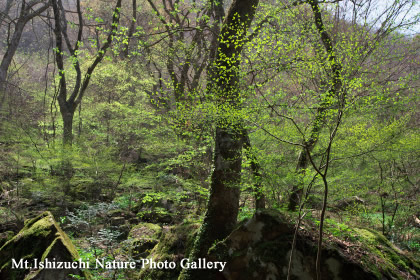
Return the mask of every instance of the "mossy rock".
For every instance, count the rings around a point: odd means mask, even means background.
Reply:
[[[367,228],[354,228],[353,230],[360,243],[361,248],[370,253],[362,256],[362,263],[370,269],[380,280],[381,275],[386,275],[392,279],[410,279],[409,276],[412,275],[419,278],[420,270],[420,265],[409,256],[404,254],[401,250],[394,245],[384,236],[378,232]],[[374,262],[372,259],[373,256]]]
[[[80,200],[84,200],[89,199],[93,200],[98,199],[101,195],[102,188],[103,189],[107,187],[107,186],[103,184],[93,182],[91,183],[86,183],[76,184],[71,188],[70,195],[73,198]]]
[[[142,221],[152,223],[169,224],[173,224],[175,220],[175,216],[174,214],[169,212],[163,208],[155,207],[157,208],[143,210],[137,213],[136,216]]]
[[[153,249],[148,257],[149,258],[153,259],[154,262],[162,262],[167,261],[176,263],[176,269],[150,269],[150,267],[146,267],[141,270],[140,275],[138,279],[147,280],[165,279],[166,280],[177,280],[181,271],[180,260],[187,257],[190,252],[198,229],[200,225],[196,223],[188,223],[180,225],[172,226],[165,230],[163,232],[159,242]]]
[[[143,238],[139,239],[132,240],[131,245],[130,254],[133,259],[137,259],[146,258],[151,252],[153,248],[157,245],[159,241],[155,239]]]
[[[132,212],[127,210],[121,209],[117,208],[119,209],[114,209],[108,212],[107,215],[107,216],[111,218],[114,217],[124,217],[125,219],[129,219],[135,217],[135,214]]]
[[[215,244],[209,251],[207,261],[227,262],[224,272],[212,271],[202,271],[213,275],[210,279],[252,280],[273,279],[286,279],[294,231],[294,224],[283,214],[278,211],[258,211],[252,218],[235,229],[226,239]],[[419,271],[418,264],[403,254],[380,234],[372,230],[360,229],[355,229],[358,241],[353,243],[332,238],[325,241],[323,246],[321,264],[321,280],[365,280],[376,279],[381,280],[390,279],[417,279]],[[297,240],[292,262],[291,279],[298,280],[307,280],[316,279],[316,270],[315,270],[318,234],[315,229],[305,229],[298,232]]]
[[[50,212],[45,212],[40,215],[30,220],[25,221],[25,227],[16,235],[0,248],[0,279],[16,280],[25,279],[40,279],[44,280],[55,279],[72,279],[71,275],[78,275],[86,279],[90,279],[89,273],[76,269],[31,269],[12,269],[12,258],[16,261],[23,260],[27,260],[29,265],[33,265],[36,258],[40,263],[46,259],[51,260],[55,260],[55,262],[72,262],[79,259],[78,252],[68,237],[61,229],[55,221]]]
[[[158,240],[162,232],[162,228],[158,225],[150,223],[140,223],[132,228],[128,235],[128,239],[130,242],[130,248],[129,252],[132,258],[136,259],[143,258],[147,257],[155,246],[159,241]]]
[[[128,237],[133,239],[142,238],[158,239],[160,236],[162,232],[162,227],[156,224],[148,223],[139,223],[139,224],[135,226],[131,229],[129,234]]]
[[[357,196],[351,196],[339,200],[334,203],[333,202],[332,208],[339,210],[345,210],[353,208],[358,206],[359,205],[365,205],[366,203],[364,200]]]

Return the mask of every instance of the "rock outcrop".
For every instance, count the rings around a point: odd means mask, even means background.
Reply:
[[[160,242],[156,245],[147,258],[157,262],[175,262],[177,266],[173,269],[153,269],[148,265],[142,269],[137,279],[146,280],[155,280],[159,279],[170,280],[176,280],[181,271],[180,260],[187,257],[192,247],[196,233],[199,227],[199,224],[193,223],[187,223],[170,227],[164,230],[160,239]]]
[[[159,242],[159,238],[162,232],[162,228],[158,225],[149,223],[140,223],[132,228],[128,236],[128,240],[130,243],[130,254],[133,259],[138,259],[147,257],[150,253],[150,252],[155,246]]]
[[[79,256],[74,246],[68,237],[61,229],[55,221],[50,212],[45,212],[40,215],[30,220],[26,221],[23,229],[0,248],[0,279],[16,280],[25,279],[25,280],[34,279],[44,280],[75,279],[70,275],[77,275],[86,279],[90,278],[89,274],[78,268],[62,269],[41,269],[39,264],[46,261],[50,261],[51,265],[60,263],[65,264],[79,260]],[[26,260],[28,264],[28,268],[19,268],[21,269],[12,268],[13,260],[19,265],[23,266]]]
[[[223,272],[215,272],[215,279],[240,280],[286,279],[294,231],[294,225],[277,211],[265,211],[256,213],[253,218],[244,223],[235,230],[224,240],[214,245],[209,251],[208,261],[227,261],[226,267]],[[332,237],[326,241],[322,254],[322,280],[329,280],[410,279],[417,279],[419,272],[419,265],[405,256],[382,235],[370,229],[353,229],[353,242],[342,242]],[[299,232],[292,262],[290,279],[299,280],[309,280],[316,279],[315,268],[317,245],[316,229],[303,229]]]

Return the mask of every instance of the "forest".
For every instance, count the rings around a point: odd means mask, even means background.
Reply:
[[[10,280],[113,279],[172,280],[370,280],[420,279],[420,94],[420,3],[416,0],[0,0],[0,279]]]

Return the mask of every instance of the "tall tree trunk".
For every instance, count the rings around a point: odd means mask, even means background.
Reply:
[[[211,94],[215,94],[220,114],[216,129],[214,168],[211,180],[210,195],[204,220],[197,237],[191,254],[190,259],[194,260],[205,257],[209,249],[213,243],[226,237],[233,229],[237,221],[239,206],[239,198],[240,192],[239,188],[242,158],[243,138],[243,132],[241,119],[238,115],[240,106],[238,83],[238,70],[240,63],[240,56],[244,43],[245,36],[254,16],[259,0],[234,0],[224,21],[220,35],[219,44],[214,67],[214,75],[208,78],[213,85]],[[197,280],[214,279],[218,270],[183,270],[179,278],[183,280]]]
[[[206,70],[207,77],[214,77],[216,69],[214,62],[216,58],[218,46],[218,41],[221,29],[220,24],[222,24],[225,13],[223,6],[224,4],[224,0],[211,0],[212,10],[213,15],[214,13],[215,22],[212,28],[212,33],[215,35],[211,39],[211,43],[209,51],[209,63]],[[207,87],[208,91],[212,91],[211,90],[212,83],[208,83]]]
[[[130,42],[132,38],[136,27],[137,13],[137,0],[132,0],[132,16],[131,20],[130,25],[127,36],[127,44],[125,48],[121,51],[121,58],[127,58],[129,54],[129,50]]]
[[[19,16],[16,22],[12,36],[5,53],[0,64],[0,112],[2,108],[5,98],[6,91],[7,73],[17,49],[24,29],[27,22],[39,15],[46,10],[49,6],[49,2],[40,0],[36,1],[32,1],[27,4],[24,1],[22,4]],[[6,5],[6,11],[10,10],[11,4],[9,0]],[[35,9],[36,4],[44,4],[41,6]],[[3,20],[4,16],[0,18]]]
[[[245,129],[244,132],[244,149],[246,150],[246,154],[250,162],[250,164],[253,175],[255,182],[253,188],[253,190],[255,198],[255,206],[256,210],[265,208],[265,196],[263,192],[262,187],[261,180],[260,165],[255,155],[252,151],[251,143],[249,137],[248,133]]]
[[[22,19],[19,19],[16,25],[11,39],[0,65],[0,84],[5,84],[7,76],[7,72],[12,61],[14,55],[18,47],[23,30],[27,22]]]
[[[78,52],[81,44],[84,24],[83,23],[80,0],[76,1],[78,20],[78,32],[77,39],[74,46],[71,45],[67,31],[67,22],[64,9],[61,0],[52,0],[52,4],[55,24],[54,29],[57,50],[55,55],[57,67],[59,71],[59,92],[57,98],[63,120],[63,147],[72,146],[73,138],[72,129],[74,114],[82,99],[89,84],[92,74],[96,67],[103,59],[107,50],[110,46],[115,35],[118,27],[120,16],[121,0],[117,0],[113,15],[111,29],[104,44],[97,53],[95,59],[88,68],[83,79],[78,58]],[[69,95],[64,66],[64,43],[66,43],[67,48],[74,59],[73,67],[76,71],[76,81],[72,91]]]
[[[63,121],[63,145],[66,146],[72,146],[73,138],[73,125],[74,111],[67,111],[61,110],[62,117]]]
[[[77,39],[73,47],[71,44],[67,31],[67,21],[65,15],[66,12],[64,8],[61,0],[52,0],[52,5],[54,17],[54,31],[56,42],[56,50],[55,57],[59,75],[59,90],[57,98],[59,105],[63,121],[63,151],[62,164],[64,192],[67,196],[71,190],[70,180],[73,176],[74,172],[72,165],[71,150],[73,142],[73,122],[74,114],[81,101],[88,86],[92,75],[95,68],[103,59],[107,50],[110,46],[119,24],[121,4],[122,0],[117,0],[116,6],[113,13],[111,29],[105,42],[96,55],[94,60],[87,70],[83,79],[78,58],[79,48],[82,42],[83,26],[83,21],[80,0],[76,0],[76,4],[78,19],[78,30]],[[64,51],[63,44],[65,43],[70,54],[74,59],[73,66],[76,72],[76,81],[72,91],[69,95],[64,65]]]
[[[314,125],[312,128],[311,138],[306,142],[306,148],[302,148],[299,154],[298,158],[298,162],[296,168],[296,174],[298,178],[298,182],[293,186],[291,196],[290,194],[289,200],[288,209],[292,211],[296,210],[298,205],[300,204],[303,193],[304,187],[303,182],[303,178],[305,171],[309,164],[308,152],[311,153],[316,145],[320,130],[320,126]],[[320,117],[321,115],[319,112],[318,114]]]
[[[22,37],[23,28],[25,27],[26,22],[19,20],[17,23],[11,39],[0,65],[0,88],[2,92],[6,88],[7,70],[8,70],[17,49],[19,45],[20,38]]]
[[[71,180],[74,174],[73,164],[71,158],[72,153],[73,131],[73,126],[74,110],[60,110],[62,116],[63,122],[63,153],[61,163],[61,168],[63,180],[62,187],[63,185],[63,191],[65,195],[70,195],[71,187]]]
[[[70,182],[74,174],[73,164],[71,158],[72,153],[73,133],[73,121],[75,110],[67,109],[63,110],[62,108],[60,111],[62,116],[63,122],[63,152],[61,164],[61,167],[63,179],[63,191],[65,195],[69,195],[71,190],[71,184]]]

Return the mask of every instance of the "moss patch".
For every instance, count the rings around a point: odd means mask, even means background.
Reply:
[[[200,225],[194,223],[190,224],[188,223],[167,228],[163,233],[160,241],[151,252],[148,258],[152,258],[154,262],[167,260],[169,262],[173,261],[177,264],[176,269],[152,269],[146,268],[142,269],[139,279],[146,280],[164,279],[166,280],[177,279],[181,271],[181,268],[179,264],[180,260],[188,256],[192,247],[196,233]]]
[[[420,265],[410,258],[411,257],[405,255],[395,246],[380,233],[370,229],[362,228],[353,228],[353,230],[359,240],[359,245],[365,253],[362,259],[363,264],[379,278],[383,275],[398,279],[407,279],[407,272],[417,278],[420,272]]]
[[[147,257],[158,242],[159,237],[160,237],[162,232],[162,228],[158,225],[150,223],[140,223],[132,228],[129,233],[128,238],[129,243],[130,241],[129,249],[129,253],[133,259],[138,259]]]
[[[139,238],[143,238],[158,239],[162,233],[162,229],[160,225],[149,223],[140,223],[132,228],[128,236],[130,238],[138,239]]]

